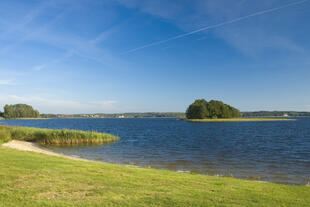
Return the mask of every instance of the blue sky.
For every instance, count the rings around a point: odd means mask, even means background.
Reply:
[[[191,102],[198,98],[219,99],[238,108],[242,111],[267,110],[287,110],[310,111],[310,1],[278,0],[190,0],[49,0],[43,1],[1,0],[0,5],[0,109],[6,104],[21,103],[31,104],[42,113],[81,113],[150,112],[183,112]]]

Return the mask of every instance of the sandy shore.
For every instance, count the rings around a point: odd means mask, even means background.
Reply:
[[[106,163],[106,162],[86,159],[70,156],[58,153],[53,152],[49,150],[46,148],[42,147],[37,144],[32,142],[20,141],[16,140],[12,140],[12,141],[5,143],[1,145],[0,146],[6,147],[23,151],[29,151],[54,156],[66,158],[74,160],[85,161],[89,162]],[[126,164],[117,164],[120,165],[128,167],[138,167],[139,169],[139,166]],[[110,163],[108,164],[112,164],[114,163]]]
[[[28,142],[24,141],[12,140],[14,141],[11,141],[2,145],[2,146],[10,148],[24,151],[28,151],[40,153],[55,156],[62,157],[75,160],[88,161],[92,161],[90,160],[79,158],[74,157],[61,154],[50,151],[47,149],[40,146],[35,143]]]

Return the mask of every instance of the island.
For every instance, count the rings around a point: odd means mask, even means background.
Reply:
[[[234,122],[257,121],[291,121],[295,119],[281,118],[256,117],[255,118],[251,117],[251,118],[242,117],[242,113],[236,108],[227,104],[223,103],[222,101],[214,100],[209,101],[209,102],[204,99],[197,99],[190,105],[189,106],[186,111],[186,118],[180,120],[185,120],[191,122]]]

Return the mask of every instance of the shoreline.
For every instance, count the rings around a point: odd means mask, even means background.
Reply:
[[[283,121],[296,121],[296,119],[280,118],[221,118],[217,119],[179,119],[189,122],[266,122]]]
[[[59,157],[68,159],[73,160],[88,162],[91,162],[104,164],[108,164],[126,167],[143,168],[147,169],[147,167],[140,166],[136,165],[111,163],[102,161],[98,161],[89,159],[82,158],[66,155],[59,153],[54,152],[33,142],[22,141],[18,140],[12,140],[10,141],[2,144],[2,146],[0,143],[0,146],[21,151],[33,152],[43,154],[45,155]],[[273,183],[271,182],[258,180],[242,179],[234,177],[236,179],[240,180],[244,180],[263,183]],[[159,169],[161,170],[165,170],[177,173],[186,174],[190,174],[186,171],[176,171],[165,169]],[[231,176],[211,175],[206,175],[205,176],[225,177],[229,177]],[[203,175],[205,174],[200,174]]]
[[[120,165],[95,162],[85,162],[37,153],[27,152],[0,146],[1,177],[6,178],[1,180],[3,188],[0,197],[1,203],[5,206],[100,206],[148,206],[152,205],[157,206],[230,206],[232,203],[241,206],[308,206],[310,189],[304,186],[293,186],[237,179],[232,177],[208,176],[197,174],[178,173],[166,170],[125,167]],[[26,144],[31,147],[38,147],[32,143],[21,142],[22,146]],[[13,142],[8,145],[17,144]]]
[[[89,159],[81,158],[73,156],[66,155],[59,153],[54,152],[33,142],[22,141],[18,140],[13,140],[8,142],[1,145],[0,146],[21,151],[33,152],[51,156],[59,157],[78,161],[91,162],[104,164],[108,164],[126,167],[143,168],[148,168],[142,166],[126,164],[112,163],[102,161],[98,161]],[[301,184],[288,184],[271,182],[262,180],[248,179],[243,179],[235,177],[231,177],[238,180],[242,180],[255,182],[262,183],[270,183],[284,185],[288,185],[297,186]],[[184,174],[188,174],[188,172],[186,171],[176,171],[165,169],[159,169],[162,170],[167,170],[172,172]],[[210,176],[228,178],[232,176],[211,175],[205,174],[200,174],[203,175]],[[303,186],[303,184],[300,185]]]
[[[59,157],[78,161],[91,162],[104,164],[108,164],[127,167],[143,168],[143,167],[135,165],[126,164],[108,163],[110,162],[99,161],[83,158],[72,156],[54,152],[44,147],[43,147],[36,143],[32,142],[16,140],[11,140],[11,141],[4,143],[1,145],[0,143],[0,147],[4,147],[21,151],[33,152],[51,156]]]
[[[31,142],[15,140],[12,140],[12,141],[2,144],[1,146],[5,147],[22,151],[34,152],[52,156],[67,158],[69,159],[82,161],[97,162],[99,161],[95,161],[87,159],[79,158],[62,154],[54,152],[51,151],[43,147],[42,147],[35,143]]]

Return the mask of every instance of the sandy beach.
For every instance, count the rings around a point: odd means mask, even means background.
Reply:
[[[49,155],[55,156],[62,157],[74,160],[88,161],[92,161],[90,160],[79,158],[74,157],[61,154],[50,151],[47,149],[42,147],[35,143],[23,141],[13,140],[11,141],[2,145],[2,146],[10,148],[24,151],[28,151],[40,153],[44,154]]]

